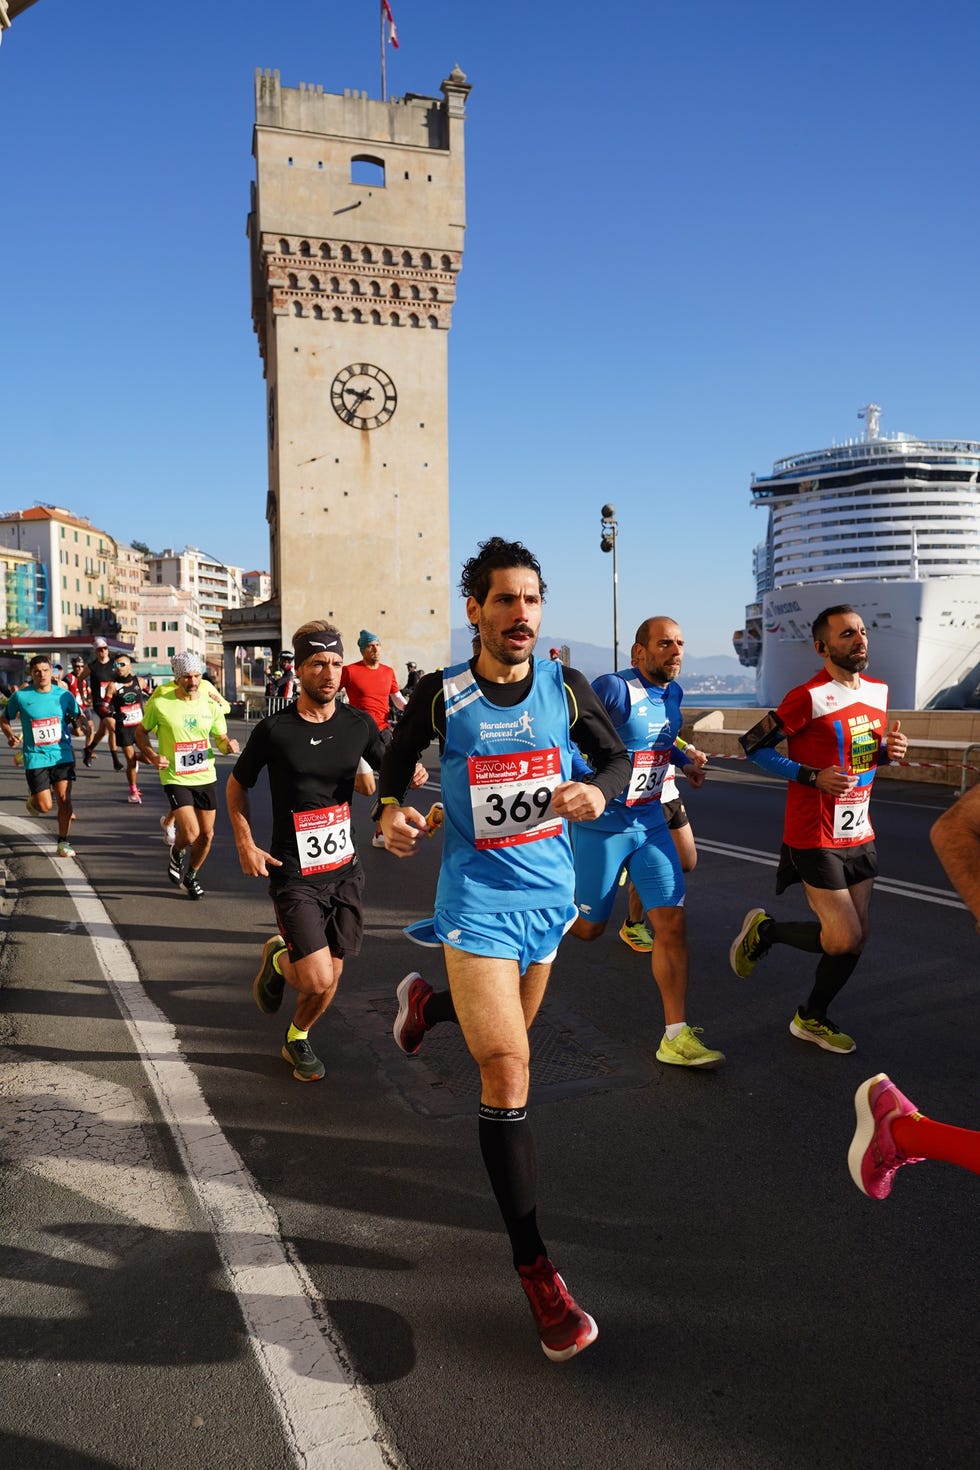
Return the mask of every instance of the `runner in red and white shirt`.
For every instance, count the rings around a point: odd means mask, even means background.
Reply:
[[[829,1019],[828,1009],[854,970],[868,937],[870,900],[878,861],[868,808],[876,766],[905,757],[908,743],[897,720],[888,726],[886,684],[862,676],[868,665],[868,636],[860,615],[847,604],[824,609],[812,626],[814,646],[824,663],[823,671],[789,692],[777,708],[740,739],[748,757],[768,772],[787,777],[788,786],[782,850],[777,877],[777,894],[799,881],[817,921],[778,922],[763,909],[750,909],[729,951],[734,973],[745,979],[773,944],[782,943],[820,956],[813,988],[790,1025],[791,1034],[835,1053],[853,1052],[856,1043]],[[773,748],[786,738],[788,758]]]
[[[380,639],[369,630],[361,629],[358,638],[358,646],[362,656],[359,662],[345,666],[342,672],[340,687],[344,691],[351,706],[366,713],[378,728],[383,743],[386,748],[393,737],[389,718],[390,702],[399,710],[406,708],[407,700],[399,689],[394,669],[380,663]],[[372,839],[373,847],[384,848],[385,842],[378,824]]]

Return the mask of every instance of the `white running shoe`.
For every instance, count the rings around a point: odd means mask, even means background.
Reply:
[[[160,826],[162,830],[165,841],[170,848],[174,846],[176,834],[176,830],[172,815],[168,813],[160,817]]]

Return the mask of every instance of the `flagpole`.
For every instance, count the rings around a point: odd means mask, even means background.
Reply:
[[[379,26],[380,44],[381,78],[382,101],[387,102],[386,46],[384,5],[381,0],[379,0]]]

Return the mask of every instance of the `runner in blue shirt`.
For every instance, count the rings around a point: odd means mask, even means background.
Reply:
[[[46,656],[36,655],[29,663],[31,687],[18,690],[11,695],[0,719],[0,726],[11,748],[23,744],[25,774],[30,793],[25,806],[32,817],[50,814],[56,798],[58,809],[58,856],[73,857],[75,853],[68,837],[73,814],[71,786],[75,779],[75,760],[71,742],[72,726],[77,722],[88,739],[92,730],[74,695],[66,688],[54,685],[52,664]],[[16,735],[10,721],[19,716],[21,733]]]

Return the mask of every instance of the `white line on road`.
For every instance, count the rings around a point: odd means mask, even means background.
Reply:
[[[281,1420],[287,1444],[301,1470],[380,1470],[400,1464],[346,1363],[338,1332],[326,1314],[303,1267],[286,1254],[275,1215],[234,1149],[225,1138],[179,1048],[174,1028],[145,992],[129,950],[115,930],[102,903],[75,862],[52,857],[52,837],[20,818],[2,817],[0,829],[27,836],[48,856],[92,942],[100,969],[124,1019],[187,1170],[188,1180],[214,1234],[216,1246],[243,1315],[252,1347]]]
[[[875,889],[905,897],[964,910],[965,906],[950,890],[939,889],[926,885],[909,883],[902,880],[883,878],[879,876],[875,881]],[[697,849],[775,868],[779,861],[778,855],[748,848],[707,840],[697,837]]]

